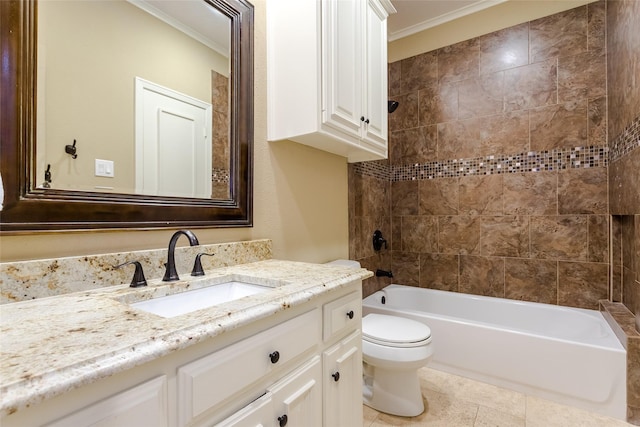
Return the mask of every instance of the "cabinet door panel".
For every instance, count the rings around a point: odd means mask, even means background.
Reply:
[[[362,90],[362,76],[364,52],[363,53],[361,1],[323,1],[323,53],[326,71],[323,76],[324,100],[323,122],[329,126],[351,135],[359,137],[363,123],[360,119],[363,115]]]
[[[68,416],[46,425],[46,427],[80,427],[84,426],[101,427],[136,427],[148,425],[167,427],[167,385],[166,376],[161,376],[98,402]]]
[[[387,120],[388,116],[387,97],[387,50],[386,45],[387,35],[386,12],[377,0],[366,0],[365,21],[367,38],[365,63],[367,71],[362,74],[366,77],[365,86],[365,97],[366,112],[369,122],[364,129],[363,142],[369,147],[386,155],[387,147]]]
[[[274,418],[277,422],[280,417],[286,417],[288,427],[322,427],[322,398],[321,389],[322,385],[320,356],[316,356],[310,361],[268,389],[273,396],[275,414]]]
[[[273,416],[272,397],[270,393],[266,393],[266,394],[223,421],[215,425],[215,427],[271,427],[274,425],[273,420]]]
[[[359,330],[324,352],[323,371],[324,393],[324,412],[325,416],[324,423],[325,427],[346,427],[362,425],[362,375],[361,334]],[[336,373],[340,374],[336,381]]]

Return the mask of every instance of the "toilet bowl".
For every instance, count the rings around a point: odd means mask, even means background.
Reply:
[[[400,416],[415,416],[424,412],[424,407],[417,370],[426,365],[433,355],[433,346],[431,342],[431,332],[429,327],[417,321],[400,317],[371,313],[362,318],[363,386],[363,403],[379,411]]]

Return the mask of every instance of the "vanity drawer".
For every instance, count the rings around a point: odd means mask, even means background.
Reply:
[[[304,314],[279,324],[272,328],[183,366],[178,369],[179,425],[184,426],[189,424],[192,420],[252,383],[317,345],[320,338],[320,313],[317,308]]]
[[[323,326],[323,338],[325,342],[332,337],[343,332],[350,331],[360,327],[362,310],[362,302],[360,292],[356,291],[348,294],[324,305],[323,310],[324,325]]]

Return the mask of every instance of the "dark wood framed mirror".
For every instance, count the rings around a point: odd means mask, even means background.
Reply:
[[[230,18],[229,85],[229,182],[227,196],[220,198],[201,198],[101,192],[69,189],[43,188],[41,172],[36,163],[37,132],[38,4],[36,0],[11,0],[0,2],[0,39],[1,48],[0,81],[2,88],[0,99],[0,134],[1,138],[0,167],[4,197],[0,218],[1,233],[66,230],[134,228],[217,227],[252,227],[253,151],[253,6],[244,0],[201,0]]]

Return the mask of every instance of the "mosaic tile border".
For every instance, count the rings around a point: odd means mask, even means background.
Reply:
[[[213,168],[212,171],[212,181],[216,183],[229,183],[230,181],[230,175],[229,170],[225,169]]]
[[[640,147],[640,116],[639,116],[631,122],[611,144],[610,155],[610,161],[612,162],[617,160],[629,153],[635,149]]]
[[[382,161],[371,161],[354,163],[354,172],[359,175],[372,177],[386,181],[389,181],[390,177],[390,172],[388,163],[387,159]]]
[[[364,162],[355,164],[355,172],[360,174],[394,182],[401,181],[446,178],[480,175],[550,171],[569,169],[604,167],[608,166],[609,148],[604,146],[594,146],[590,147],[576,147],[537,152],[532,151],[510,155],[494,155],[476,158],[443,160],[419,164],[396,166],[389,166],[379,162]]]

